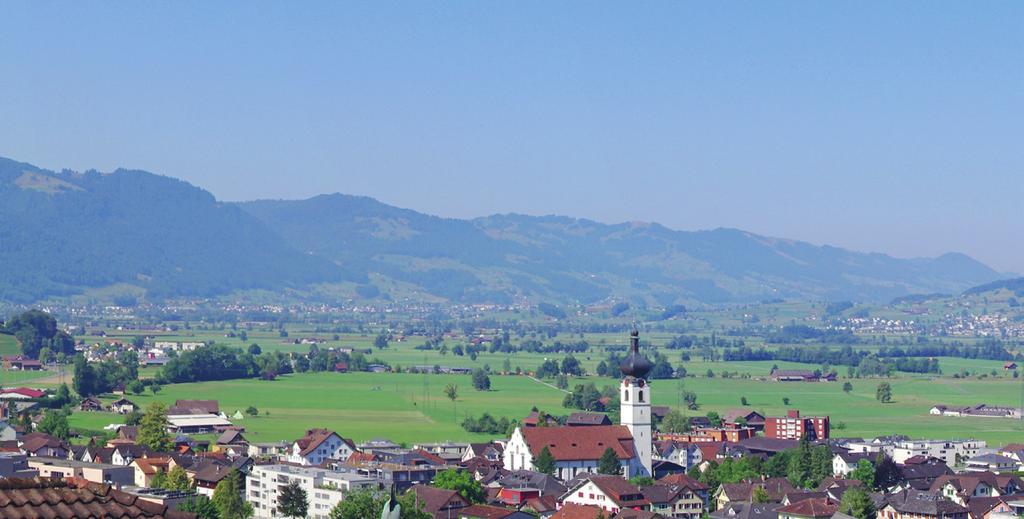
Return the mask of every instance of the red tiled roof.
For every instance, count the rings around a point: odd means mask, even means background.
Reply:
[[[177,511],[166,506],[143,500],[135,496],[112,489],[109,485],[101,485],[96,483],[12,479],[0,481],[0,517],[9,518],[72,519],[102,518],[107,519],[139,519],[143,518],[194,519],[194,514]]]
[[[12,388],[0,389],[0,393],[10,393],[22,395],[28,398],[40,398],[46,395],[44,391],[42,391],[24,387],[18,387],[16,388]]]
[[[707,490],[708,487],[696,479],[685,474],[672,474],[665,476],[658,480],[658,483],[674,485],[694,491]]]
[[[502,519],[517,512],[516,511],[494,506],[486,505],[476,504],[458,510],[458,517],[470,517],[476,519]]]
[[[623,478],[619,476],[593,476],[588,479],[614,502],[621,507],[630,507],[641,506],[650,504],[650,501],[644,496],[639,488]]]
[[[587,506],[570,503],[565,503],[563,507],[556,512],[550,519],[595,519],[600,516],[604,515],[601,508],[594,506]]]
[[[436,488],[426,485],[414,485],[411,490],[415,493],[417,503],[421,504],[424,512],[435,514],[442,510],[463,508],[468,504],[456,491]]]
[[[796,503],[778,509],[779,515],[785,514],[806,517],[830,517],[838,511],[839,505],[827,498],[813,498],[800,501]]]
[[[577,460],[598,460],[607,448],[611,448],[620,460],[630,459],[634,457],[633,438],[627,427],[619,425],[606,426],[574,427],[540,427],[520,429],[532,453],[536,458],[546,446],[556,461]]]

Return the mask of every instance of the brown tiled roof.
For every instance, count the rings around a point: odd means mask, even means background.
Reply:
[[[110,486],[84,482],[72,485],[62,481],[26,480],[11,479],[0,481],[0,517],[14,519],[137,519],[145,518],[194,519],[196,515],[177,511],[166,506],[143,500],[133,495],[114,490]]]
[[[136,458],[133,462],[144,474],[153,475],[160,471],[169,472],[170,470],[171,457],[154,457],[152,458]]]
[[[550,519],[595,519],[603,514],[603,510],[595,506],[587,506],[570,503],[565,503],[563,507],[556,512]]]
[[[983,519],[985,515],[1004,502],[1004,497],[972,497],[967,503],[967,507],[972,518],[977,519]]]
[[[805,517],[830,517],[838,511],[839,505],[827,498],[814,498],[803,500],[798,502],[778,509],[779,514],[795,515]]]
[[[458,509],[458,517],[468,517],[476,519],[502,519],[517,512],[516,511],[500,507],[479,504],[475,504],[468,507]]]
[[[307,430],[306,435],[296,441],[301,450],[300,455],[305,456],[314,451],[326,440],[336,433],[327,429],[318,429]],[[356,450],[355,446],[350,440],[337,436],[354,451]]]
[[[621,507],[630,507],[647,505],[651,503],[643,494],[639,488],[623,478],[619,476],[594,476],[588,479],[614,502]]]
[[[546,445],[556,461],[577,460],[598,460],[607,448],[611,447],[620,460],[634,458],[633,438],[627,427],[619,425],[605,426],[575,427],[545,427],[523,428],[521,430],[533,456],[537,457]]]
[[[424,511],[432,514],[436,514],[442,510],[462,508],[469,504],[456,491],[436,488],[426,485],[416,485],[411,488],[416,496],[416,501],[421,504]]]
[[[34,453],[43,448],[49,447],[52,448],[60,448],[65,446],[60,439],[41,433],[32,433],[23,437],[21,448],[27,452]]]
[[[678,474],[672,474],[665,476],[658,480],[658,483],[674,485],[693,491],[708,490],[707,486],[696,479],[685,474],[680,473]]]
[[[538,497],[527,499],[524,508],[527,508],[541,514],[552,512],[557,509],[557,496],[548,494]]]

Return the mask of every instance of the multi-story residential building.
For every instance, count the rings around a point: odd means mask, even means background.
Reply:
[[[766,437],[780,439],[800,439],[804,437],[814,440],[824,440],[829,438],[830,429],[828,416],[818,417],[801,417],[799,410],[788,410],[786,417],[766,417],[764,433]]]
[[[617,476],[592,476],[581,480],[571,487],[560,500],[563,504],[573,504],[587,506],[596,506],[611,514],[615,514],[624,509],[646,510],[650,508],[650,502],[638,487]]]
[[[255,465],[246,480],[246,499],[253,505],[255,517],[266,518],[280,517],[276,510],[279,491],[294,480],[306,493],[309,505],[308,516],[314,519],[328,519],[331,510],[351,491],[366,488],[379,488],[376,480],[359,474],[338,472],[322,469],[277,464],[275,465]]]
[[[951,467],[958,465],[962,461],[977,455],[987,446],[986,441],[972,440],[908,440],[896,442],[892,447],[891,456],[896,463],[901,464],[910,458],[917,456],[939,458]]]

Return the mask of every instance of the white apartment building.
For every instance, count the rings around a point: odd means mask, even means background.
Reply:
[[[281,517],[276,512],[278,494],[281,488],[295,480],[306,493],[309,505],[308,517],[314,519],[327,519],[332,509],[351,491],[366,488],[379,488],[377,480],[359,474],[336,472],[330,470],[277,464],[279,465],[255,465],[247,478],[246,500],[252,504],[256,518],[272,518]]]
[[[970,439],[972,440],[911,440],[898,442],[893,446],[891,456],[896,463],[902,464],[909,458],[916,456],[934,457],[942,460],[950,467],[956,466],[958,456],[962,460],[978,455],[982,449],[986,448],[987,444],[983,441]]]

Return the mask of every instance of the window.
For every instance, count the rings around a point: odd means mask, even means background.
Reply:
[[[629,395],[628,390],[625,390],[623,393],[623,401],[628,402],[629,400]]]
[[[643,393],[642,389],[639,393],[638,402],[643,402],[644,400]]]

